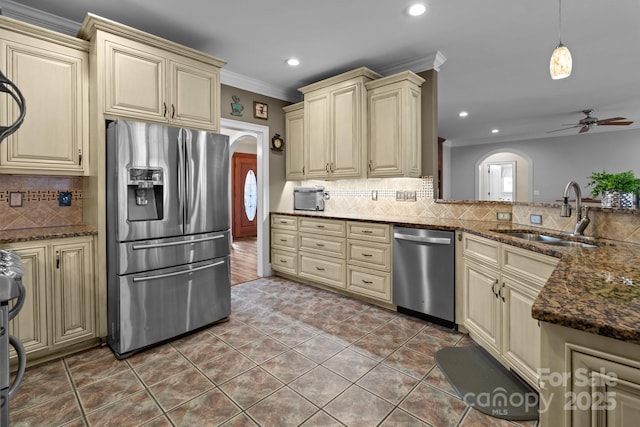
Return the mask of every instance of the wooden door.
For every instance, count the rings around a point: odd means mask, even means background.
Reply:
[[[252,237],[257,236],[257,157],[255,154],[239,153],[234,153],[232,158],[232,233],[234,238],[241,237]]]

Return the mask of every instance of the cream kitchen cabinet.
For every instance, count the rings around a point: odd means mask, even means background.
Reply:
[[[305,180],[304,147],[304,103],[300,102],[283,108],[285,112],[285,156],[286,180]]]
[[[25,98],[27,111],[23,124],[17,131],[0,144],[0,173],[25,174],[45,174],[88,175],[89,155],[89,86],[89,46],[87,42],[4,17],[0,17],[0,67],[9,79],[17,85]],[[13,123],[19,115],[16,104],[11,102],[12,108],[1,109],[0,121],[3,125]]]
[[[541,365],[540,358],[540,332],[538,323],[531,315],[531,308],[537,296],[558,263],[558,259],[466,233],[462,233],[462,275],[461,280],[463,325],[474,339],[504,364],[508,366],[536,388],[538,383],[538,369]]]
[[[365,84],[368,98],[368,176],[377,178],[388,177],[418,177],[422,175],[421,106],[421,91],[420,87],[424,80],[412,72],[408,71],[371,81]]]
[[[345,289],[346,265],[346,240],[345,236],[346,230],[345,221],[310,218],[299,218],[299,250],[298,255],[299,277],[323,284],[334,288]]]
[[[142,32],[89,14],[79,31],[80,36],[95,43],[97,67],[98,90],[103,92],[104,105],[98,106],[108,115],[121,116],[213,131],[219,131],[220,105],[220,68],[224,65],[224,61]]]
[[[392,263],[391,226],[387,224],[356,222],[347,222],[347,272],[346,287],[348,291],[386,303],[391,304],[392,300],[391,265]]]
[[[293,216],[275,215],[271,215],[271,262],[273,270],[296,276],[298,273],[297,261],[298,257],[298,218]]]
[[[363,67],[301,88],[304,95],[304,166],[307,179],[358,178],[366,177],[367,103],[365,83],[381,76]]]
[[[542,327],[542,364],[544,368],[540,380],[541,402],[545,402],[545,407],[540,416],[540,427],[629,427],[638,425],[640,414],[640,346],[636,343],[625,342],[607,337],[543,322]]]
[[[26,301],[22,309],[10,324],[11,333],[21,340],[25,347],[28,362],[33,363],[60,356],[79,349],[97,344],[96,321],[96,293],[94,277],[94,238],[90,236],[16,243],[4,245],[1,248],[15,251],[20,255],[24,269],[23,283],[26,289]]]

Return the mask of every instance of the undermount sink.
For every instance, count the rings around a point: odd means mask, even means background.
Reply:
[[[521,239],[538,242],[550,245],[568,247],[578,247],[593,248],[598,246],[596,244],[577,241],[567,240],[557,237],[549,236],[541,233],[533,232],[515,232],[503,230],[493,230],[496,232]]]

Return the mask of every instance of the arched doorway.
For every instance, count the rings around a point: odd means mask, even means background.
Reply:
[[[527,202],[533,200],[533,166],[530,158],[524,154],[511,150],[501,150],[488,153],[476,163],[476,176],[475,195],[477,200],[516,201]]]

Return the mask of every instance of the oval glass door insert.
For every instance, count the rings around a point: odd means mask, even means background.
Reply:
[[[244,205],[245,213],[249,221],[253,221],[256,215],[257,209],[257,183],[256,176],[253,170],[249,170],[245,178],[244,191]]]

